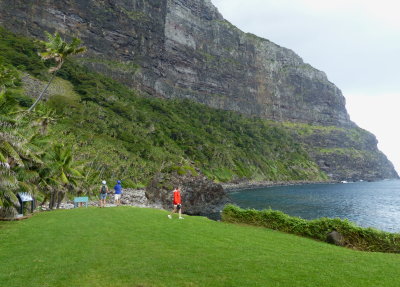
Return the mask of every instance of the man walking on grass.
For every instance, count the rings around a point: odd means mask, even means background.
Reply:
[[[179,219],[184,219],[181,214],[182,206],[180,190],[179,186],[178,188],[175,188],[173,192],[173,204],[174,208],[172,212],[168,216],[169,219],[172,219],[172,214],[176,212],[179,212]]]

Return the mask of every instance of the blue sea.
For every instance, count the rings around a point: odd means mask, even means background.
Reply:
[[[392,232],[400,232],[400,180],[385,180],[377,182],[363,182],[328,184],[314,184],[268,187],[231,192],[229,195],[235,204],[243,208],[252,208],[260,210],[269,208],[282,211],[292,216],[297,216],[306,219],[315,219],[323,217],[347,219],[363,227],[372,227],[381,230]]]

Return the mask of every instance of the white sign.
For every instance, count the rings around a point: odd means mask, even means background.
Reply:
[[[29,193],[25,192],[20,192],[22,193],[18,193],[19,196],[22,202],[31,201],[33,201],[33,199],[31,195]]]

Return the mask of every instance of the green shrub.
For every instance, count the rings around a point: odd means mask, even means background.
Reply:
[[[13,99],[22,107],[26,107],[26,108],[31,106],[33,102],[33,99],[21,93],[17,92],[10,92],[9,100]]]
[[[222,220],[226,222],[246,224],[264,227],[284,232],[307,237],[322,241],[326,240],[327,234],[334,230],[338,231],[344,238],[344,244],[349,247],[360,250],[368,251],[400,253],[400,234],[381,231],[371,228],[362,228],[347,220],[343,220],[338,218],[322,218],[314,220],[307,220],[297,217],[293,217],[279,211],[269,209],[260,211],[252,209],[242,209],[233,205],[226,205],[222,214]]]
[[[45,74],[47,68],[43,62],[38,55],[35,44],[31,39],[19,36],[7,31],[2,27],[0,27],[0,52],[1,50],[0,60],[7,64],[11,65],[18,68],[20,70],[26,71],[33,75],[42,79],[48,77]]]

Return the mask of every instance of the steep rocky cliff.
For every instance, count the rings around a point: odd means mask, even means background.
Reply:
[[[330,126],[329,127],[300,124],[286,124],[289,131],[297,141],[303,143],[311,156],[321,169],[327,174],[329,178],[336,180],[348,180],[352,181],[363,180],[368,180],[372,181],[384,178],[399,178],[392,164],[387,158],[377,147],[377,141],[375,136],[369,132],[357,127],[351,128],[345,128]]]
[[[300,57],[290,50],[280,47],[269,41],[240,31],[223,18],[209,0],[161,0],[157,1],[131,0],[99,1],[67,0],[53,1],[1,0],[0,7],[2,11],[0,18],[1,24],[15,31],[43,38],[43,30],[59,31],[67,35],[79,36],[89,48],[89,56],[82,60],[88,65],[134,87],[144,90],[151,94],[168,98],[179,97],[189,98],[216,108],[227,109],[271,119],[283,121],[295,121],[328,125],[352,126],[345,108],[345,101],[339,89],[327,80],[325,74],[304,63]]]
[[[371,135],[363,134],[350,119],[345,108],[345,100],[340,90],[327,79],[326,75],[307,64],[292,51],[251,34],[244,33],[226,21],[209,0],[61,0],[57,1],[19,0],[0,0],[0,24],[16,32],[42,38],[45,31],[58,31],[68,37],[79,36],[88,48],[88,53],[80,61],[91,68],[150,95],[165,98],[188,98],[219,109],[226,109],[277,121],[311,125],[315,127],[330,127],[334,130],[349,129],[360,134],[359,142],[369,142],[362,147],[358,144],[347,146],[342,138],[334,133],[320,133],[321,129],[315,129],[306,137],[298,136],[299,140],[309,147],[310,154],[324,171],[333,179],[363,179],[370,171],[374,174],[366,177],[373,179],[398,176],[390,163],[376,148],[376,139]],[[361,158],[360,165],[354,165],[354,154]]]

